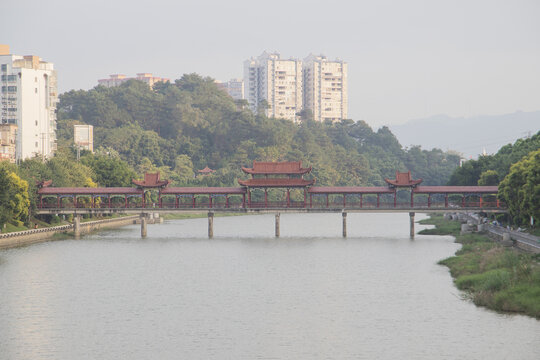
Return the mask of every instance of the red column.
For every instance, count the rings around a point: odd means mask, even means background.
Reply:
[[[229,208],[229,197],[227,193],[226,198],[226,208]]]
[[[303,207],[305,208],[307,205],[307,190],[308,189],[304,188],[304,202]]]
[[[128,206],[127,194],[126,196],[125,194],[125,208],[129,207]],[[143,203],[144,205],[144,201],[143,199]]]
[[[394,194],[394,208],[396,208],[397,204],[397,192],[395,189]]]
[[[311,192],[310,194],[310,208],[312,208],[312,198],[313,194]]]
[[[60,208],[60,197],[61,196],[57,195],[57,208]]]
[[[360,208],[364,207],[363,206],[363,194],[360,194]]]
[[[431,204],[431,194],[428,194],[428,208],[430,208]]]
[[[145,208],[145,192],[143,188],[142,199],[142,207]]]
[[[162,200],[161,191],[159,191],[158,196],[158,204],[159,208],[162,208]]]
[[[326,194],[326,206],[328,209],[329,205],[329,194]]]
[[[267,188],[265,188],[264,191],[264,202],[265,208],[268,208],[267,190]]]
[[[410,202],[411,204],[411,208],[415,207],[414,206],[414,194],[412,190],[411,191],[411,198]]]
[[[448,208],[448,194],[445,194],[445,207]]]
[[[39,196],[40,204],[40,208],[44,207],[43,206],[43,201],[41,193]]]
[[[248,195],[248,207],[251,208],[251,192],[249,188],[247,189]]]
[[[94,195],[91,195],[91,207],[94,208],[95,206],[95,199]]]
[[[464,209],[465,205],[465,195],[462,195],[462,206]]]
[[[290,190],[291,189],[287,188],[287,207],[290,207]]]
[[[343,206],[345,209],[346,205],[346,194],[343,194]]]
[[[377,194],[377,208],[379,208],[380,204],[380,194]]]
[[[482,208],[483,204],[483,199],[481,194],[480,196],[479,203],[479,207]]]
[[[74,207],[77,208],[77,198],[75,194],[74,193],[73,198]]]
[[[178,208],[179,208],[179,197],[180,196],[176,195],[175,203],[175,207]]]
[[[500,202],[498,198],[497,197],[496,203],[496,207],[499,208],[500,206]]]
[[[111,208],[111,196],[109,193],[108,198],[108,208]]]
[[[212,196],[210,193],[209,198],[209,207],[212,208]]]
[[[243,208],[246,208],[246,195],[244,192],[242,200]]]

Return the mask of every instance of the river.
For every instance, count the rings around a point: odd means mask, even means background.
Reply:
[[[219,217],[214,218],[214,239],[207,239],[207,219],[172,220],[160,225],[148,225],[148,238],[141,239],[139,225],[104,231],[75,240],[54,241],[22,248],[0,251],[0,359],[491,359],[540,359],[540,321],[525,316],[500,314],[475,306],[454,287],[447,268],[437,265],[437,261],[452,255],[459,247],[450,236],[420,236],[409,240],[408,214],[348,214],[348,239],[341,238],[341,214],[281,214],[281,238],[273,238],[274,215]]]

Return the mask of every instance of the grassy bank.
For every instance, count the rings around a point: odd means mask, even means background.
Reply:
[[[422,230],[418,234],[441,235],[454,235],[457,242],[463,245],[461,249],[456,252],[456,255],[438,262],[448,267],[456,285],[459,289],[465,291],[476,305],[483,306],[497,311],[522,313],[540,319],[540,256],[522,253],[511,248],[507,248],[491,240],[487,236],[480,234],[468,234],[460,235],[460,222],[446,220],[440,215],[431,215],[430,219],[421,220],[420,224],[433,224],[436,228]]]

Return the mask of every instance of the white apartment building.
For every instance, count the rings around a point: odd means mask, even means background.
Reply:
[[[150,73],[137,73],[135,77],[128,77],[122,74],[113,74],[107,79],[99,79],[97,84],[109,87],[113,87],[118,86],[125,82],[129,80],[138,80],[146,83],[149,87],[153,87],[155,83],[162,81],[163,82],[168,82],[171,80],[167,78],[158,77],[154,76]]]
[[[237,100],[241,100],[245,98],[244,95],[244,83],[243,79],[232,79],[226,82],[222,82],[216,81],[216,85],[220,88],[228,93],[233,99]]]
[[[0,45],[1,120],[0,124],[16,124],[17,128],[15,152],[16,160],[21,160],[37,156],[48,158],[52,156],[56,150],[56,105],[58,101],[57,88],[57,75],[52,63],[42,61],[38,56],[22,56],[10,54],[9,45]]]
[[[303,81],[302,68],[302,61],[295,59],[289,59],[283,60],[278,53],[264,53],[256,59],[253,58],[244,62],[244,70],[245,96],[248,101],[251,110],[257,112],[262,101],[266,100],[268,107],[265,111],[266,115],[270,117],[275,117],[288,119],[295,122],[299,121],[298,113],[302,110],[303,98],[302,85]]]
[[[304,83],[304,109],[311,109],[315,121],[324,121],[328,120],[333,122],[348,118],[348,101],[347,82],[348,64],[340,60],[330,61],[323,55],[311,55],[304,59],[303,67]]]

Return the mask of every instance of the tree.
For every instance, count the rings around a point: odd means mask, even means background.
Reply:
[[[28,194],[28,183],[13,172],[10,171],[3,167],[0,167],[0,228],[3,228],[4,224],[11,221],[27,221],[30,202]]]
[[[532,216],[536,221],[540,220],[540,149],[530,153],[520,161],[511,166],[510,172],[501,182],[499,188],[499,198],[507,204],[509,212],[516,224],[526,224]]]
[[[497,172],[493,170],[486,170],[480,175],[480,179],[478,181],[478,185],[481,186],[494,186],[498,185],[499,181],[499,178]]]
[[[127,163],[118,158],[112,157],[105,155],[88,155],[81,157],[81,163],[89,167],[94,172],[94,179],[100,186],[107,187],[112,187],[131,186],[133,180],[136,176],[135,172],[131,169]]]

